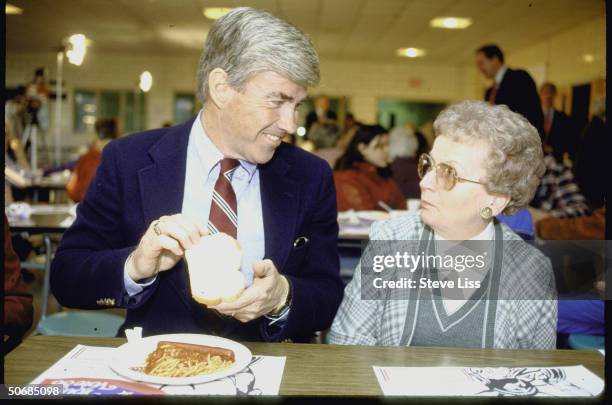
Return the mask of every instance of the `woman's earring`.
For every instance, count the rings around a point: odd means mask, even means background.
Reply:
[[[480,215],[483,220],[487,221],[491,219],[493,215],[492,209],[489,207],[483,207],[480,211]]]

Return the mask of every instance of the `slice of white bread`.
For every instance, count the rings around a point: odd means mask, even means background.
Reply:
[[[213,306],[223,302],[231,302],[238,298],[244,289],[246,284],[245,278],[240,269],[242,254],[238,241],[225,233],[218,233],[201,238],[199,242],[190,249],[185,250],[185,255],[190,281],[191,292],[194,299],[198,302],[207,306]]]

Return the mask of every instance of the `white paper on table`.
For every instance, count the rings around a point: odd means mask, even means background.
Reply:
[[[75,217],[69,216],[68,215],[59,225],[60,227],[64,227],[66,228],[70,227],[75,220]]]
[[[31,210],[32,214],[71,214],[73,209],[74,204],[36,204],[31,206]]]
[[[579,365],[564,367],[487,367],[483,368],[467,367],[387,367],[373,366],[374,372],[384,395],[393,396],[520,396],[524,397],[535,396],[552,396],[587,397],[600,395],[604,388],[604,381],[583,366]]]
[[[93,395],[278,395],[282,378],[286,358],[274,356],[253,356],[251,363],[239,373],[212,382],[187,386],[165,386],[132,381],[117,374],[109,367],[108,362],[116,348],[78,345],[61,359],[31,382],[31,384],[60,384],[64,386],[64,394]]]
[[[604,357],[605,355],[605,349],[600,349],[598,350]]]

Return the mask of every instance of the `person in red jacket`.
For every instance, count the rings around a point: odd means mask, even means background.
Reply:
[[[31,326],[33,321],[33,308],[32,304],[33,300],[32,295],[24,281],[21,274],[19,258],[13,249],[11,239],[11,235],[7,219],[5,214],[4,219],[4,323],[3,327],[4,331],[2,350],[3,354],[7,353],[18,345],[22,340],[25,334]]]
[[[406,200],[394,180],[389,165],[389,135],[386,129],[378,125],[362,125],[357,131],[344,153],[338,160],[335,166],[334,179],[337,195],[337,211],[345,211],[350,209],[359,210],[381,210],[380,201],[395,209],[406,209]]]
[[[71,177],[66,187],[66,190],[69,196],[74,202],[78,202],[82,201],[89,185],[95,174],[101,160],[102,149],[111,141],[118,137],[118,128],[116,119],[101,119],[96,122],[95,126],[96,132],[98,137],[89,150],[79,158],[75,166]]]

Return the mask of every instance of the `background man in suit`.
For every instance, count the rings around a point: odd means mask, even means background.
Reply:
[[[538,131],[541,137],[543,136],[543,116],[536,85],[529,73],[524,70],[516,70],[508,68],[504,64],[504,56],[500,48],[496,45],[485,45],[476,50],[476,66],[486,78],[494,80],[493,85],[485,91],[485,100],[492,104],[505,104],[512,110],[523,115]]]
[[[330,168],[326,162],[280,140],[297,129],[297,109],[306,96],[306,89],[319,81],[319,59],[309,39],[296,28],[264,11],[238,7],[217,21],[209,33],[198,67],[198,94],[204,106],[196,118],[172,128],[161,128],[113,141],[104,149],[101,165],[77,212],[77,219],[63,237],[52,266],[51,287],[58,300],[65,306],[96,309],[107,304],[127,308],[127,318],[119,333],[127,327],[142,326],[144,335],[175,332],[212,333],[236,339],[276,341],[284,340],[307,341],[315,331],[329,328],[342,297],[337,248],[338,232],[335,191]],[[185,250],[217,230],[236,237],[243,251],[242,271],[249,286],[236,301],[208,308],[192,299],[183,258]]]
[[[565,162],[564,156],[567,152],[567,157],[573,162],[575,160],[579,142],[579,132],[570,117],[563,112],[555,109],[554,104],[557,93],[557,88],[553,83],[545,82],[540,88],[540,97],[544,118],[544,146],[547,152],[552,153],[556,160],[560,162]]]

